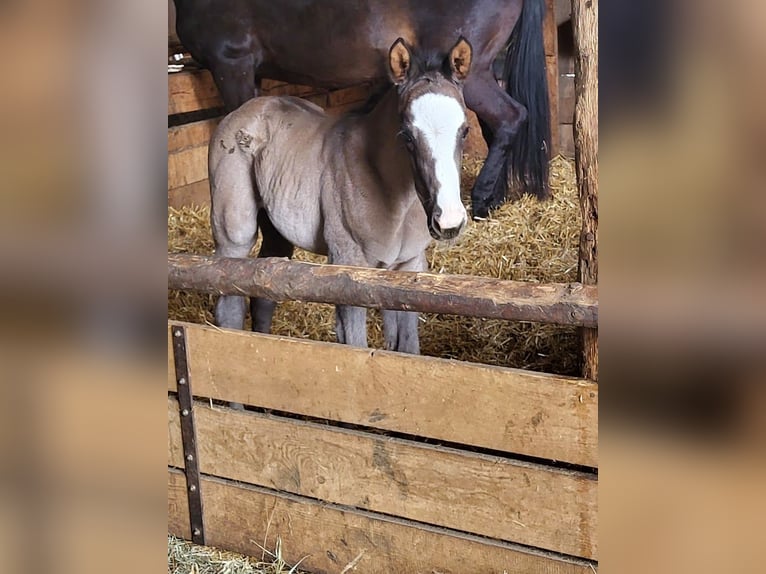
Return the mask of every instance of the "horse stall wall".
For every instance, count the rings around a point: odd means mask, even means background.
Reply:
[[[495,572],[542,571],[554,573],[590,572],[597,555],[597,385],[589,381],[504,368],[170,322],[168,378],[168,488],[169,532],[189,540],[192,529],[187,494],[200,495],[205,543],[255,556],[275,547],[279,537],[285,559],[313,572],[339,572],[353,562],[362,572]],[[194,494],[187,491],[180,419],[193,417],[199,476]],[[194,396],[193,408],[179,409],[179,389]],[[224,405],[230,401],[250,405],[254,410],[233,410]]]

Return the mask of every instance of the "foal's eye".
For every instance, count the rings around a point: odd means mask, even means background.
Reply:
[[[404,142],[407,147],[412,147],[414,144],[414,140],[411,134],[407,132],[401,132],[401,135]]]
[[[466,126],[462,131],[461,136],[462,139],[465,140],[469,132],[469,127]]]

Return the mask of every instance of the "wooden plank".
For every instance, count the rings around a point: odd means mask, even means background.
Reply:
[[[178,402],[175,398],[169,397],[168,400],[168,460],[167,465],[183,469],[185,467],[180,422],[180,418]]]
[[[208,144],[188,148],[168,154],[168,190],[173,189],[208,179]]]
[[[168,468],[168,515],[167,519],[168,523],[168,533],[187,540],[191,540],[191,534],[185,476],[183,472],[179,470]]]
[[[572,124],[574,120],[575,96],[575,84],[574,77],[562,76],[559,81],[559,114],[558,119],[561,124]]]
[[[556,0],[546,0],[546,10],[543,25],[543,37],[549,98],[550,130],[549,152],[551,157],[555,157],[559,152],[559,123],[557,119],[559,115],[559,94],[558,81],[559,77],[558,50],[558,31],[556,15]]]
[[[178,209],[185,206],[205,206],[209,207],[211,202],[210,197],[210,188],[208,178],[200,181],[187,185],[168,190],[168,207],[170,207]]]
[[[574,144],[573,125],[571,124],[560,124],[560,143],[561,141],[560,153],[569,158],[574,158],[575,148]]]
[[[354,86],[331,91],[328,95],[328,107],[331,108],[352,103],[358,103],[366,101],[371,92],[371,87],[367,84],[363,84]]]
[[[221,479],[203,478],[202,489],[207,544],[255,556],[262,556],[262,547],[273,550],[279,537],[284,558],[292,565],[302,560],[300,568],[315,572],[354,572],[369,574],[389,574],[393,572],[431,573],[494,572],[543,572],[547,574],[592,574],[592,563],[503,543],[363,511],[314,501],[296,496],[280,494],[262,488],[239,485]],[[172,470],[169,474],[169,495],[184,499],[182,476]],[[347,566],[356,560],[356,568]]]
[[[495,457],[295,420],[210,406],[197,402],[194,407],[201,472],[318,499],[586,558],[596,558],[597,483],[593,474],[567,471]],[[178,401],[168,399],[169,420],[178,419]],[[173,435],[177,442],[170,447],[169,457],[175,459],[180,448],[180,435]]]
[[[195,70],[168,74],[168,115],[184,113],[213,108],[222,107],[223,104],[209,70]]]
[[[584,288],[577,284],[540,284],[474,276],[408,272],[344,266],[322,265],[276,258],[259,258],[243,259],[168,253],[168,288],[221,294],[258,296],[277,301],[292,300],[355,305],[373,308],[408,310],[520,321],[530,321],[579,326],[597,326],[597,291],[595,287]]]
[[[284,83],[262,84],[262,90],[261,95],[266,96],[287,96],[304,97],[321,93],[325,94],[326,90],[316,87]]]
[[[583,284],[595,285],[598,281],[598,257],[597,253],[598,237],[598,0],[587,2],[573,2],[572,18],[575,44],[575,84],[576,96],[574,126],[575,148],[575,161],[582,217],[582,228],[580,236],[578,276]],[[581,330],[583,343],[583,376],[594,381],[598,381],[598,329],[589,328]]]
[[[188,123],[183,125],[170,127],[168,130],[168,146],[167,150],[169,154],[189,148],[208,145],[212,135],[221,118],[211,119]]]
[[[276,337],[189,324],[185,324],[194,394],[201,396],[464,444],[593,467],[598,466],[598,386],[586,381],[525,371],[325,343]],[[295,357],[311,357],[310,361],[297,361]],[[169,381],[169,390],[175,389],[175,381]]]

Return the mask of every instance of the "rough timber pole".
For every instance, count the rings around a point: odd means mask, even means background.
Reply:
[[[572,0],[572,19],[575,48],[575,83],[576,97],[574,123],[575,149],[575,160],[582,218],[582,229],[580,238],[578,275],[580,283],[595,285],[598,280],[597,246],[598,242],[598,0]],[[582,328],[583,350],[583,377],[598,381],[598,329]]]

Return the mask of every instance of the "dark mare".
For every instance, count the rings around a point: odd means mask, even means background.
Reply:
[[[211,221],[217,256],[246,258],[257,240],[258,222],[283,238],[282,251],[275,254],[266,234],[260,255],[292,256],[293,245],[328,256],[329,263],[422,272],[426,267],[425,249],[433,239],[452,239],[460,234],[468,218],[460,197],[460,161],[468,124],[461,86],[471,67],[471,45],[462,37],[446,55],[429,63],[418,59],[401,38],[391,46],[388,58],[390,80],[395,84],[364,110],[339,116],[328,115],[317,105],[295,97],[263,97],[250,100],[224,118],[210,140],[209,169],[212,202]],[[417,313],[383,310],[383,323],[386,348],[413,353],[419,353]],[[339,342],[359,346],[367,346],[366,308],[337,306],[336,333]],[[246,309],[244,296],[221,296],[215,308],[216,321],[219,326],[243,329]],[[269,332],[276,303],[256,298],[251,301],[254,331]]]
[[[260,79],[265,77],[294,83],[333,88],[388,78],[388,50],[394,40],[400,36],[423,58],[448,52],[455,37],[463,35],[473,47],[473,66],[464,86],[465,105],[476,113],[490,152],[471,192],[473,217],[482,218],[505,201],[509,157],[511,174],[522,191],[543,198],[548,197],[547,174],[549,127],[548,97],[542,31],[545,0],[176,0],[176,29],[180,40],[200,64],[210,69],[229,112],[258,94]],[[510,41],[504,75],[507,92],[498,85],[493,72],[493,61]]]

